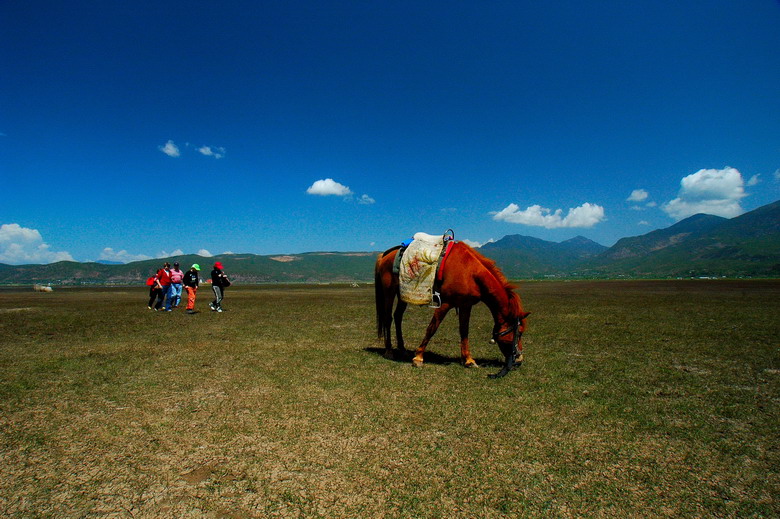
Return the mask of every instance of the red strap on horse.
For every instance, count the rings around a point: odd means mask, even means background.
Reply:
[[[447,242],[445,250],[438,267],[436,275],[436,280],[441,282],[443,273],[446,260],[455,242],[453,239]]]

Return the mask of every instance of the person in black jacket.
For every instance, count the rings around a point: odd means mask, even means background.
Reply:
[[[215,296],[214,301],[209,304],[212,311],[221,312],[223,311],[221,303],[224,297],[224,289],[231,284],[228,278],[223,271],[223,266],[221,262],[216,262],[211,273],[212,286]]]
[[[188,298],[186,310],[187,314],[193,314],[197,312],[194,309],[197,289],[199,285],[199,277],[198,272],[200,271],[200,267],[197,263],[192,265],[189,271],[184,274],[183,282],[188,294]]]

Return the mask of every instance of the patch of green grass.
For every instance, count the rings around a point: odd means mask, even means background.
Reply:
[[[486,379],[502,361],[496,346],[488,344],[493,322],[483,305],[472,313],[472,351],[483,369],[464,369],[459,363],[457,319],[450,315],[430,344],[423,369],[412,369],[408,359],[386,360],[374,335],[372,289],[332,286],[230,287],[222,315],[207,311],[208,292],[199,293],[199,315],[147,311],[144,290],[62,289],[50,294],[0,291],[0,460],[0,514],[12,517],[88,515],[259,517],[387,517],[778,516],[780,367],[778,282],[581,282],[524,284],[520,290],[530,315],[525,365],[502,380]],[[414,348],[422,337],[431,310],[410,307],[405,320],[407,348]]]

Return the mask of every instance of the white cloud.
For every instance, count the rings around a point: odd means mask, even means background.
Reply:
[[[206,156],[212,156],[216,159],[220,159],[224,157],[225,151],[224,147],[216,147],[212,148],[211,146],[201,146],[197,151]]]
[[[467,239],[459,240],[474,248],[478,248],[488,243],[492,243],[496,241],[492,238],[491,237],[488,241],[483,243]]]
[[[761,182],[760,177],[758,174],[753,176],[746,182],[746,186],[751,187],[757,185]]]
[[[176,249],[170,252],[164,251],[164,250],[159,252],[156,257],[159,258],[166,258],[170,257],[183,255],[185,253],[180,249]]]
[[[165,145],[158,146],[158,149],[167,155],[171,157],[180,157],[180,151],[179,149],[172,140],[168,140]]]
[[[306,191],[308,194],[324,196],[328,196],[332,195],[337,196],[348,196],[352,194],[352,191],[347,187],[329,178],[315,181]]]
[[[113,261],[125,263],[153,259],[149,256],[140,254],[131,254],[124,250],[116,251],[110,247],[105,247],[98,258],[100,260]]]
[[[208,250],[204,249],[199,249],[196,254],[200,256],[207,257],[211,257],[213,256]]]
[[[643,226],[648,226],[651,224],[647,221],[643,220],[638,222],[638,225]]]
[[[370,205],[375,203],[375,200],[371,197],[365,194],[358,198],[357,200],[359,204],[366,205]]]
[[[16,223],[0,225],[0,263],[13,264],[44,263],[51,263],[59,261],[74,261],[72,256],[67,252],[57,252],[49,250],[50,246],[44,242],[39,230],[22,227]]]
[[[780,181],[780,168],[779,168],[775,170],[774,175],[775,180],[776,180]]]
[[[510,203],[507,207],[493,215],[494,220],[531,226],[543,227],[548,229],[561,228],[589,228],[600,222],[605,220],[604,208],[596,204],[585,203],[578,207],[569,209],[565,217],[561,208],[553,212],[538,205],[533,205],[522,211],[518,205]]]
[[[631,192],[631,195],[627,199],[627,201],[632,202],[641,202],[647,199],[649,195],[647,191],[643,189],[636,189]]]
[[[740,172],[730,166],[720,170],[712,169],[703,169],[682,179],[678,197],[664,204],[662,208],[668,215],[678,220],[700,213],[715,215],[730,218],[740,215],[744,212],[740,204],[741,199],[746,196],[744,189],[745,184]]]

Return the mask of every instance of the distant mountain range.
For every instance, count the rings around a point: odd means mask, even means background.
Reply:
[[[596,258],[609,248],[581,236],[559,243],[547,241],[531,237],[519,235],[509,235],[495,242],[485,244],[479,250],[486,256],[496,261],[506,275],[512,278],[537,278],[551,276],[564,276],[574,271],[583,263]]]
[[[694,215],[671,226],[639,236],[624,238],[608,248],[581,236],[558,243],[520,235],[510,235],[482,246],[479,251],[495,260],[509,278],[519,279],[570,278],[661,278],[688,277],[780,277],[780,200],[731,219],[702,214]],[[233,279],[240,283],[312,283],[372,281],[376,252],[313,252],[302,254],[280,255],[229,254],[210,257],[187,255],[121,264],[62,262],[45,265],[0,265],[0,285],[43,283],[81,285],[113,284],[130,285],[141,284],[165,261],[179,261],[184,268],[196,262],[202,266],[201,277],[207,278],[214,261],[222,261]]]
[[[698,213],[669,227],[639,236],[621,239],[609,249],[580,236],[559,244],[517,235],[507,236],[496,242],[484,245],[480,250],[499,264],[510,278],[570,277],[603,278],[742,277],[780,277],[780,200],[732,219]]]

